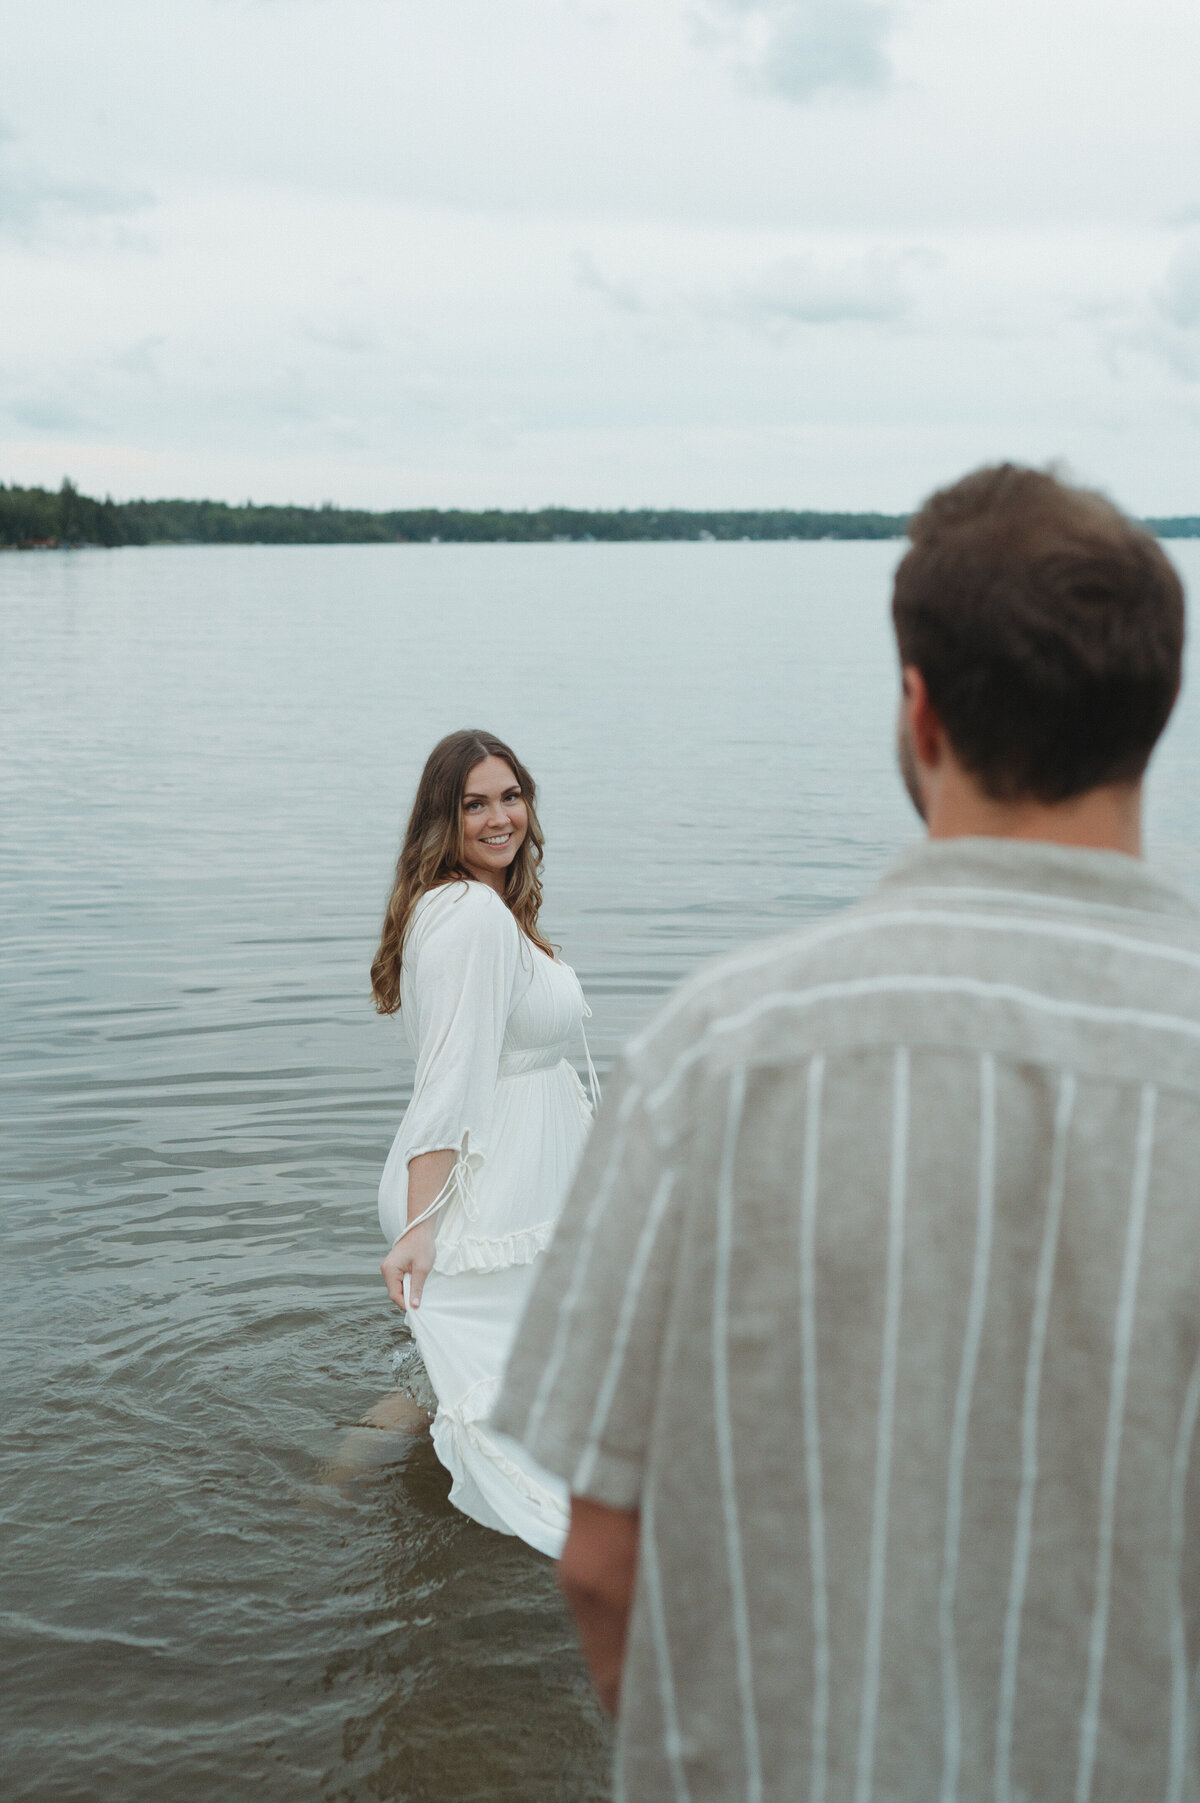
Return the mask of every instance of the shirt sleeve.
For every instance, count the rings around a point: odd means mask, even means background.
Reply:
[[[520,1440],[535,1459],[567,1482],[573,1492],[619,1509],[638,1509],[665,1342],[675,1293],[684,1187],[669,1145],[654,1128],[644,1088],[624,1061],[607,1083],[605,1101],[519,1330],[492,1425]]]
[[[426,905],[405,948],[411,979],[409,1004],[415,1011],[417,1062],[413,1093],[405,1121],[406,1161],[430,1151],[448,1149],[475,1166],[488,1155],[491,1119],[505,1029],[521,967],[521,935],[504,902],[483,884],[450,884]]]

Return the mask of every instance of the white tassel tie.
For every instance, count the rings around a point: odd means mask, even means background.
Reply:
[[[600,1087],[590,1051],[586,1031],[581,1022],[580,1031],[584,1049],[590,1087],[593,1115],[598,1114],[601,1098]],[[584,999],[582,1012],[584,1020],[592,1018],[592,1010]]]
[[[469,1156],[459,1153],[444,1186],[435,1199],[423,1213],[408,1222],[395,1243],[399,1244],[409,1231],[428,1220],[455,1199],[460,1200],[465,1216],[469,1221],[477,1222],[479,1218],[479,1209],[475,1191],[474,1171]]]

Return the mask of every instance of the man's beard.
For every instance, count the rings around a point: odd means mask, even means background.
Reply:
[[[897,729],[897,755],[900,772],[905,788],[914,807],[922,821],[926,821],[926,810],[919,782],[917,762],[912,742],[911,731],[905,714],[901,711]]]

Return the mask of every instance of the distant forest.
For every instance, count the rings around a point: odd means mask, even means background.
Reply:
[[[0,485],[0,549],[71,548],[161,544],[273,544],[535,542],[685,540],[880,540],[904,536],[907,515],[789,510],[587,510],[551,508],[530,511],[417,509],[376,512],[335,507],[229,505],[223,502],[176,500],[101,501],[82,495],[68,479],[58,491]],[[1200,538],[1200,516],[1149,519],[1144,523],[1162,538]]]

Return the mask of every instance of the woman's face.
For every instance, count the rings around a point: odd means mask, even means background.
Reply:
[[[503,893],[506,874],[526,836],[528,823],[527,810],[513,772],[507,763],[494,756],[489,756],[469,770],[462,799],[464,847],[464,863],[473,877]]]

